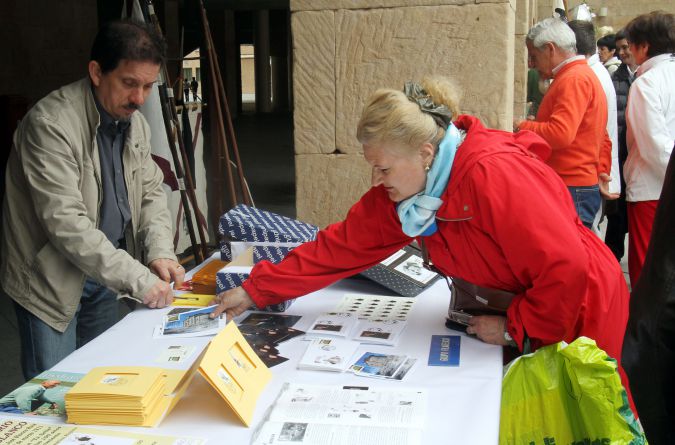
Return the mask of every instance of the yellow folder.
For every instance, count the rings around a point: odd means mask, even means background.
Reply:
[[[211,341],[199,365],[199,371],[211,385],[222,397],[246,426],[250,426],[258,397],[268,383],[272,376],[271,372],[255,353],[242,335],[234,322],[229,322],[225,328]]]

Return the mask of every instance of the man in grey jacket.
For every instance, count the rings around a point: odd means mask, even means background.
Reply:
[[[164,41],[148,26],[130,21],[117,21],[102,27],[95,39],[88,68],[89,77],[51,92],[30,110],[17,129],[7,168],[2,228],[0,277],[4,291],[14,300],[21,338],[23,371],[26,380],[49,368],[118,321],[117,294],[127,296],[154,308],[164,307],[174,301],[170,281],[181,284],[185,270],[177,263],[173,249],[170,217],[162,187],[163,175],[151,158],[149,125],[137,110],[149,95],[157,78],[164,55]]]

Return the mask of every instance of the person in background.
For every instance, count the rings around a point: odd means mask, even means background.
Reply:
[[[620,29],[615,36],[617,53],[622,62],[612,76],[612,80],[616,94],[617,112],[617,124],[619,148],[619,166],[621,185],[621,193],[619,198],[612,202],[608,202],[606,207],[607,223],[605,241],[619,262],[623,259],[625,247],[625,238],[628,231],[628,220],[626,206],[626,185],[623,172],[624,164],[627,158],[626,127],[625,113],[630,86],[633,82],[638,67],[630,51],[627,37],[624,31]]]
[[[607,118],[606,129],[612,144],[611,153],[610,182],[601,181],[599,186],[607,188],[601,191],[605,203],[619,198],[621,190],[620,188],[618,146],[616,95],[610,74],[602,64],[596,51],[594,26],[591,22],[583,20],[576,20],[568,23],[575,35],[577,54],[585,56],[589,65],[599,80],[605,95],[607,106]],[[605,206],[602,206],[595,219],[593,227],[599,235],[598,226]]]
[[[372,169],[372,188],[350,209],[345,220],[320,231],[316,240],[297,247],[278,265],[265,261],[258,263],[242,286],[216,295],[213,317],[225,312],[231,318],[254,306],[261,307],[307,294],[379,263],[415,239],[426,247],[432,264],[444,275],[464,279],[472,284],[516,293],[505,316],[473,316],[467,331],[490,344],[515,346],[525,351],[583,335],[593,338],[609,355],[619,360],[628,307],[628,290],[621,269],[604,243],[581,223],[567,189],[560,177],[544,162],[551,154],[551,148],[542,138],[529,131],[514,133],[484,128],[478,118],[457,113],[456,89],[445,79],[432,77],[419,83],[407,82],[403,91],[387,89],[377,91],[367,100],[357,128],[357,138],[363,145],[364,156]]]
[[[653,230],[641,276],[634,285],[630,303],[630,314],[623,346],[622,363],[629,377],[630,387],[640,414],[640,420],[650,445],[671,445],[675,436],[675,348],[675,266],[675,237],[672,232],[675,225],[675,157],[671,156],[662,193],[653,226]]]
[[[184,101],[186,103],[190,102],[189,101],[190,88],[190,84],[187,78],[185,78],[183,84],[182,89],[183,87]]]
[[[172,227],[162,183],[164,175],[151,158],[149,125],[138,110],[152,91],[164,56],[164,42],[149,26],[128,20],[111,22],[100,29],[93,43],[87,77],[57,90],[42,99],[28,112],[16,131],[7,167],[1,241],[2,251],[0,274],[3,289],[14,301],[21,343],[21,358],[24,377],[28,380],[53,365],[119,321],[117,294],[125,295],[152,308],[167,306],[174,300],[170,282],[183,283],[184,271],[174,256]]]
[[[198,82],[195,77],[192,77],[192,81],[190,83],[190,89],[192,93],[194,103],[195,102],[197,102],[198,96]]]
[[[558,19],[548,18],[534,25],[527,35],[526,42],[530,62],[538,71],[541,78],[554,80],[543,98],[535,121],[514,121],[514,130],[529,130],[539,135],[550,144],[553,151],[547,162],[560,176],[567,186],[578,214],[584,225],[591,228],[601,205],[601,191],[605,191],[610,180],[611,156],[611,142],[606,132],[607,114],[607,102],[600,82],[587,63],[585,57],[576,55],[576,42],[574,34],[567,24]]]
[[[542,79],[540,79],[537,70],[533,68],[529,68],[528,71],[527,96],[527,101],[529,105],[528,109],[526,113],[526,119],[535,121],[539,106],[548,87],[548,84]]]
[[[663,185],[666,167],[671,155],[675,141],[675,90],[673,82],[675,78],[675,15],[668,13],[657,11],[634,18],[625,28],[629,40],[630,51],[639,67],[630,89],[626,111],[628,156],[624,166],[629,236],[628,266],[631,283],[637,283],[644,260],[651,233],[654,217]]]
[[[597,52],[599,59],[610,74],[612,74],[617,70],[621,63],[616,54],[616,47],[615,41],[616,39],[614,34],[608,34],[597,40]]]

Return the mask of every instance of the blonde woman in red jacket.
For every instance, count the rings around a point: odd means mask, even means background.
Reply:
[[[244,286],[218,294],[215,315],[224,312],[234,317],[254,305],[261,307],[307,294],[377,264],[416,238],[423,238],[433,263],[442,273],[483,286],[517,293],[505,316],[474,316],[467,332],[488,343],[499,345],[513,344],[522,350],[527,341],[532,349],[563,340],[570,342],[580,336],[590,337],[611,356],[619,360],[628,313],[628,290],[619,265],[605,244],[580,222],[565,183],[544,161],[552,150],[543,139],[529,131],[515,133],[486,129],[476,117],[457,114],[452,85],[443,78],[429,78],[419,84],[407,83],[405,91],[379,90],[367,101],[356,134],[363,146],[365,159],[372,167],[372,188],[351,208],[345,220],[320,231],[316,240],[296,248],[281,263],[258,262]]]

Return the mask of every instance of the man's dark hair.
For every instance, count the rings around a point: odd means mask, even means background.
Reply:
[[[597,45],[599,47],[605,47],[609,49],[610,50],[615,50],[616,48],[616,39],[615,34],[609,34],[605,36],[604,36],[599,39],[598,38]]]
[[[595,34],[594,26],[591,22],[584,20],[573,20],[567,24],[571,28],[575,35],[576,39],[577,54],[582,55],[591,55],[596,53]]]
[[[624,29],[620,29],[615,35],[614,38],[615,44],[620,40],[628,40],[628,36]]]
[[[625,30],[628,36],[628,39],[633,45],[650,44],[646,55],[651,58],[660,54],[675,52],[675,15],[661,11],[654,11],[647,14],[640,15],[632,20],[626,25]]]
[[[110,22],[102,26],[97,35],[92,46],[90,59],[98,62],[104,74],[115,69],[121,60],[145,61],[160,65],[165,60],[166,46],[164,39],[150,26],[144,23],[128,19],[123,19]]]

